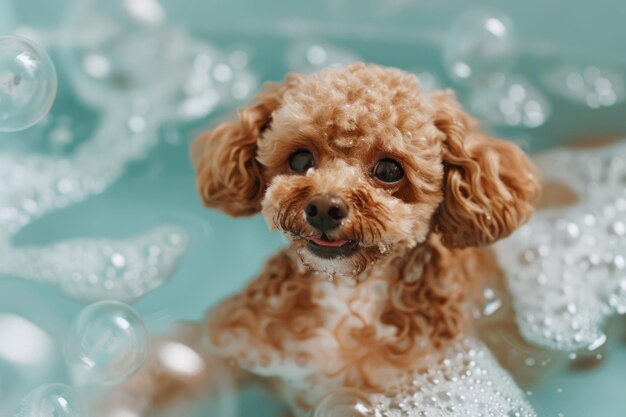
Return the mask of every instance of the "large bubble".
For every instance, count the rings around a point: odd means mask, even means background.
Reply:
[[[46,51],[28,39],[12,36],[1,36],[0,41],[0,131],[10,132],[23,130],[33,125],[42,119],[49,111],[56,95],[57,87],[57,77],[54,65]]]
[[[64,384],[53,383],[43,385],[36,389],[25,397],[20,410],[14,417],[82,417],[83,415],[81,411],[80,402],[72,388]]]
[[[88,382],[93,382],[105,385],[112,385],[123,382],[136,372],[146,360],[148,349],[148,336],[146,328],[141,318],[127,305],[119,302],[109,301],[102,301],[91,305],[82,310],[74,321],[65,346],[65,353],[66,359],[79,383]]]
[[[488,10],[471,10],[459,16],[454,22],[445,40],[443,49],[444,65],[451,78],[460,83],[467,85],[485,85],[494,75],[507,73],[515,60],[515,41],[511,22],[507,16],[496,11]]]

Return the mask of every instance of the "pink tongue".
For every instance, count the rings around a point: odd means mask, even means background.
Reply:
[[[333,247],[340,247],[347,243],[349,241],[347,240],[327,241],[314,237],[309,237],[309,240],[313,241],[315,243],[320,246]]]

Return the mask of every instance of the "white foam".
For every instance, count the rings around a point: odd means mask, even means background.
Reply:
[[[537,415],[525,399],[523,393],[508,374],[502,369],[486,347],[471,337],[458,342],[441,352],[425,359],[421,370],[410,377],[410,381],[400,379],[399,384],[400,394],[391,396],[380,394],[370,397],[377,417],[412,417],[417,416],[440,417],[480,416],[491,417],[531,417]]]
[[[103,113],[98,125],[92,134],[76,151],[73,155],[66,157],[38,154],[0,153],[0,236],[15,233],[34,220],[53,211],[81,201],[104,190],[119,178],[128,164],[136,160],[144,158],[156,142],[156,126],[152,124],[140,134],[133,134],[128,127],[128,120],[132,115],[128,106],[121,106],[117,110],[109,109]]]
[[[49,213],[82,201],[105,190],[122,176],[128,163],[145,158],[156,143],[159,120],[148,111],[139,114],[129,103],[119,103],[103,110],[100,121],[90,136],[70,156],[6,153],[0,155],[0,275],[13,276],[58,285],[68,296],[85,301],[116,299],[129,302],[160,285],[172,275],[175,266],[185,250],[186,231],[178,227],[164,225],[127,240],[85,239],[70,240],[41,247],[14,247],[12,237],[25,226]],[[144,122],[141,129],[133,129],[129,122],[130,118],[141,118]]]
[[[179,260],[186,250],[186,231],[180,227],[165,225],[125,240],[92,239],[75,239],[43,247],[32,247],[12,248],[0,255],[0,275],[18,276],[26,279],[58,286],[67,296],[83,301],[92,301],[112,299],[129,302],[160,286],[172,275]]]
[[[51,130],[46,139],[57,145],[63,145],[72,140],[83,141],[71,155],[0,153],[0,275],[9,275],[57,285],[69,296],[82,300],[116,299],[129,302],[161,284],[172,275],[175,266],[185,250],[186,232],[178,227],[164,225],[126,240],[86,239],[71,240],[40,247],[13,247],[11,240],[16,233],[34,220],[103,192],[122,176],[128,164],[146,157],[157,142],[158,132],[162,124],[203,117],[218,107],[245,102],[256,88],[257,78],[249,69],[249,54],[244,50],[221,51],[175,28],[169,28],[152,33],[145,33],[137,28],[136,41],[145,42],[159,40],[167,44],[163,48],[176,47],[176,60],[186,64],[174,66],[176,70],[158,63],[144,62],[141,69],[150,68],[150,80],[168,80],[167,85],[160,82],[132,85],[125,90],[114,83],[101,82],[82,73],[78,67],[69,67],[76,92],[81,99],[99,108],[101,117],[89,138],[77,138],[65,123],[65,131]],[[80,31],[68,44],[57,45],[77,53],[93,47],[98,38],[83,38],[84,31]],[[118,50],[101,49],[117,59],[135,62],[136,49],[122,47]],[[66,36],[52,35],[55,42],[68,40],[71,31]]]
[[[554,349],[573,351],[585,348],[592,350],[598,348],[606,338],[603,332],[604,321],[611,315],[626,313],[626,161],[626,141],[597,150],[561,150],[541,155],[536,162],[545,178],[565,183],[579,195],[580,203],[570,207],[540,211],[523,227],[510,237],[495,246],[502,266],[506,271],[518,322],[523,336],[530,342]]]

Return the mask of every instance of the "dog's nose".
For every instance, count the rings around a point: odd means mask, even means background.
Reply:
[[[344,200],[337,196],[330,194],[318,194],[309,201],[305,208],[306,219],[310,225],[323,232],[331,230],[339,226],[342,220],[348,216],[348,208]]]

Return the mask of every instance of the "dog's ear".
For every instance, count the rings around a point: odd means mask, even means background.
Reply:
[[[257,142],[263,133],[270,125],[273,112],[281,105],[284,94],[297,83],[300,78],[297,74],[289,74],[283,83],[268,83],[255,98],[252,104],[239,110],[237,117],[218,126],[214,130],[202,133],[191,147],[191,158],[195,166],[197,188],[205,206],[217,208],[233,216],[251,215],[260,211],[260,202],[267,187],[261,164],[256,160]]]
[[[539,198],[540,182],[535,169],[524,152],[517,146],[510,142],[486,136],[478,131],[477,123],[466,114],[451,92],[437,92],[430,95],[436,108],[435,125],[443,134],[442,156],[444,167],[443,200],[434,218],[434,229],[442,235],[443,241],[447,246],[460,248],[472,246],[483,246],[507,236],[529,219]]]

